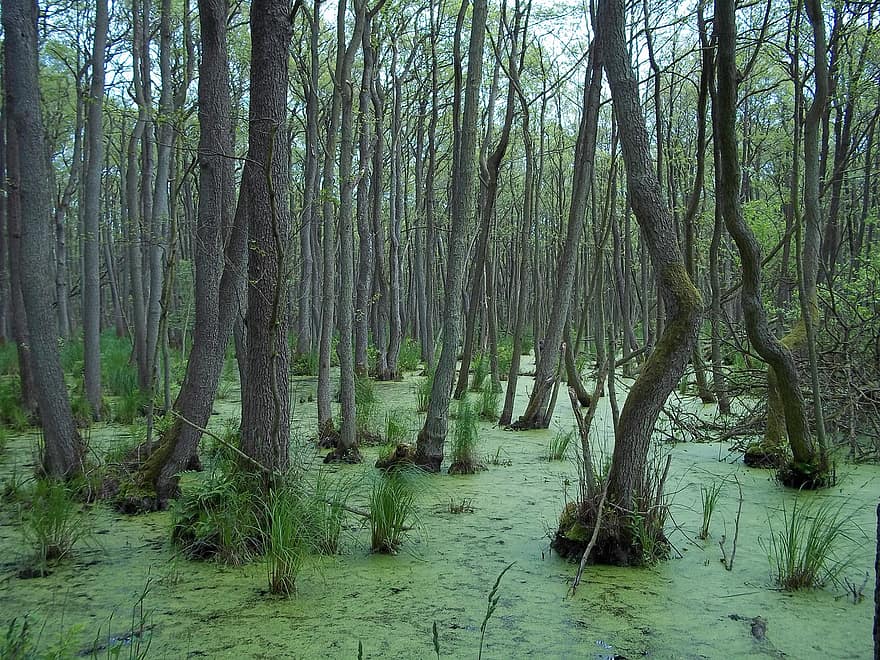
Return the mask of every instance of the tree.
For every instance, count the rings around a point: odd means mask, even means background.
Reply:
[[[468,225],[475,211],[476,160],[478,107],[487,14],[487,0],[474,0],[468,55],[468,65],[463,107],[461,111],[461,59],[460,46],[462,26],[469,0],[463,0],[458,16],[454,45],[455,75],[453,164],[451,198],[451,219],[444,291],[441,353],[437,363],[425,423],[418,436],[415,458],[415,462],[429,471],[438,472],[443,459],[443,446],[447,432],[449,403],[455,370],[461,324],[460,300],[463,278],[463,264],[466,246]]]
[[[786,429],[793,455],[793,462],[779,473],[779,477],[783,482],[794,487],[819,488],[829,484],[829,467],[824,452],[816,449],[808,422],[805,402],[793,356],[790,349],[775,337],[769,327],[761,296],[761,252],[754,234],[744,220],[739,195],[741,176],[735,125],[737,90],[735,5],[729,0],[716,0],[715,22],[718,41],[717,72],[717,106],[714,113],[715,130],[720,152],[720,172],[716,173],[718,194],[726,226],[738,248],[742,263],[742,303],[746,329],[751,344],[769,366],[784,417]]]
[[[87,106],[87,143],[88,155],[84,181],[84,228],[82,299],[83,304],[84,378],[86,395],[96,420],[100,420],[103,414],[101,379],[100,343],[101,287],[99,267],[100,263],[100,199],[102,172],[104,163],[103,106],[105,71],[105,53],[109,21],[107,0],[97,0],[96,7],[92,61],[92,75]]]
[[[247,373],[261,375],[250,379],[248,389],[243,393],[242,410],[241,442],[243,452],[272,473],[287,470],[290,435],[288,313],[285,284],[290,268],[288,249],[290,228],[289,205],[289,143],[286,133],[289,46],[291,38],[291,9],[287,0],[254,0],[251,9],[251,48],[248,161],[256,165],[243,172],[248,214],[248,246]]]
[[[52,241],[49,202],[51,198],[38,82],[37,25],[38,6],[35,1],[2,0],[2,21],[5,38],[5,91],[10,133],[16,135],[19,179],[12,194],[18,197],[21,211],[20,266],[22,296],[26,314],[31,363],[44,439],[42,468],[50,477],[69,478],[79,475],[83,468],[84,445],[74,422],[60,361],[56,337],[57,325],[52,307],[51,254],[46,248]]]
[[[647,456],[652,432],[662,406],[681,377],[692,353],[702,315],[702,299],[687,274],[670,213],[663,201],[659,182],[652,168],[646,126],[639,99],[637,77],[632,67],[624,35],[624,2],[620,0],[600,0],[598,7],[596,30],[598,46],[608,77],[615,116],[620,129],[621,150],[626,170],[629,198],[656,276],[667,316],[662,335],[630,390],[623,407],[615,435],[615,444],[607,487],[607,500],[621,511],[646,512],[653,504],[659,484],[653,483],[647,468]],[[621,563],[639,562],[641,550],[634,536],[634,525],[625,523],[605,530],[605,554]],[[662,528],[650,532],[662,537]]]

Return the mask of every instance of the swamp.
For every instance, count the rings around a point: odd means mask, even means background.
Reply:
[[[241,0],[0,0],[0,660],[76,658],[880,658],[880,148],[880,13],[867,2],[540,0]]]

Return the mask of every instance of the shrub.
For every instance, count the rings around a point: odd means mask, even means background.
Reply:
[[[415,474],[414,470],[398,469],[382,475],[374,481],[370,497],[371,550],[375,552],[396,554],[408,528],[408,524],[415,516],[415,491],[414,484]]]
[[[28,415],[21,404],[21,397],[20,382],[17,378],[0,381],[0,424],[16,431],[22,431],[27,429],[30,425],[30,420]]]
[[[259,552],[257,509],[257,503],[253,495],[255,491],[247,475],[239,470],[233,461],[220,461],[206,478],[184,493],[173,505],[171,538],[173,543],[180,547],[189,558],[204,559],[213,558],[230,565],[241,565]]]
[[[290,373],[294,376],[316,376],[318,372],[318,352],[313,350],[307,353],[294,353],[291,362]]]
[[[801,505],[796,498],[790,512],[783,506],[783,527],[776,530],[770,520],[770,557],[777,583],[785,590],[790,591],[820,587],[829,582],[835,582],[846,564],[836,553],[842,539],[846,538],[845,519],[840,508],[834,510],[829,503]]]
[[[504,337],[498,342],[497,349],[497,355],[499,376],[502,380],[506,378],[510,368],[513,356],[513,341],[510,335]]]

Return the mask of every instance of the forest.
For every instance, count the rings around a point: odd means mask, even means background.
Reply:
[[[698,658],[880,658],[880,147],[880,6],[859,0],[559,0],[51,0],[3,0],[0,129],[0,658]]]

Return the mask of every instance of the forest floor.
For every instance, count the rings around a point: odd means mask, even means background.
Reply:
[[[485,633],[484,658],[636,658],[730,658],[734,657],[871,658],[874,510],[880,487],[880,466],[839,464],[837,487],[815,494],[784,492],[770,472],[744,468],[739,456],[717,443],[660,444],[657,453],[673,455],[669,478],[671,559],[644,570],[589,566],[575,597],[566,597],[576,567],[551,554],[548,543],[564,504],[577,494],[575,460],[547,461],[548,443],[558,430],[575,428],[571,410],[560,404],[551,430],[513,433],[481,422],[480,451],[490,469],[472,476],[425,476],[418,502],[418,523],[396,556],[369,554],[369,530],[360,519],[349,519],[343,555],[331,558],[311,557],[297,581],[297,594],[285,600],[266,595],[265,567],[259,561],[239,568],[186,560],[169,544],[169,513],[127,518],[98,503],[86,513],[90,534],[48,577],[23,579],[17,573],[25,554],[16,505],[4,500],[0,506],[0,635],[14,617],[27,618],[43,649],[62,643],[67,655],[88,654],[95,640],[118,648],[121,658],[138,649],[130,634],[142,616],[131,611],[142,593],[147,658],[357,658],[359,642],[365,658],[433,658],[432,626],[436,622],[441,657],[477,658],[488,594],[504,566],[516,562],[501,581],[498,605]],[[856,603],[842,583],[811,591],[786,593],[775,586],[768,555],[772,524],[777,529],[797,498],[832,502],[847,518],[848,539],[838,554],[848,563],[839,576],[864,587],[866,598]],[[0,456],[0,484],[14,475],[32,474],[34,434],[13,438]],[[417,425],[412,374],[402,382],[374,384],[382,411],[406,410]],[[362,479],[352,504],[366,506],[378,448],[367,448],[364,465],[329,467],[335,474]],[[315,428],[314,404],[299,402],[315,391],[314,379],[293,381],[294,425],[303,434]],[[700,486],[723,483],[707,541],[697,539],[702,513]],[[732,572],[722,565],[719,538],[733,536],[739,497],[735,478],[742,487],[743,499],[736,558]],[[212,428],[239,414],[239,390],[228,386],[225,398],[217,402]],[[90,431],[93,447],[107,447],[119,442],[126,429],[98,424]],[[598,439],[612,438],[608,401],[603,399],[593,428]],[[521,378],[516,409],[522,410],[531,379]],[[764,635],[751,634],[757,616],[765,622]],[[465,504],[466,513],[450,513],[450,503]]]

